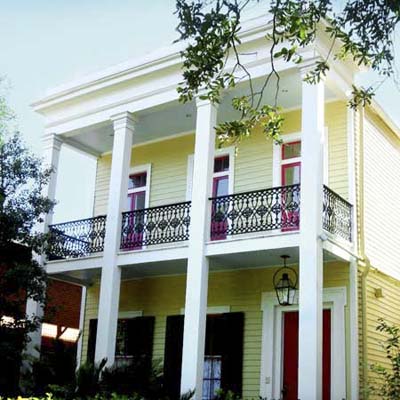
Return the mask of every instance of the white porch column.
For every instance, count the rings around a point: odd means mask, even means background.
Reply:
[[[52,168],[53,170],[48,183],[44,189],[43,195],[53,201],[55,200],[55,196],[57,180],[60,153],[62,144],[62,140],[56,134],[50,133],[52,134],[47,134],[42,137],[43,149],[43,164],[45,168]],[[37,349],[40,349],[41,341],[41,324],[36,331],[29,334],[30,340],[27,345],[26,352],[35,357],[39,356]],[[26,313],[28,318],[32,318],[35,316],[42,317],[44,311],[40,304],[32,299],[27,299]],[[50,211],[45,217],[43,223],[36,227],[40,231],[47,232],[49,226],[52,222],[54,211]],[[34,253],[34,256],[40,265],[43,266],[45,261],[45,255],[39,256]]]
[[[195,144],[191,214],[189,252],[187,271],[184,330],[181,383],[181,393],[195,389],[195,400],[202,399],[202,387],[205,341],[205,336],[207,305],[209,262],[205,255],[205,241],[209,239],[210,217],[210,203],[208,199],[211,194],[215,146],[215,131],[217,108],[210,101],[197,99],[196,135]]]
[[[309,84],[303,81],[302,86],[302,164],[300,225],[299,278],[299,362],[298,371],[299,377],[298,396],[299,400],[320,400],[322,396],[322,325],[323,283],[323,263],[322,242],[320,238],[322,231],[323,183],[323,172],[324,112],[324,81],[314,84]],[[302,79],[307,72],[308,68],[301,70]]]
[[[114,361],[119,302],[121,271],[116,262],[116,258],[120,243],[122,212],[126,204],[132,143],[134,128],[134,120],[132,115],[127,112],[113,117],[114,129],[114,135],[111,172],[107,212],[106,228],[100,291],[98,315],[98,323],[96,340],[95,361],[98,362],[107,357],[107,365],[112,365]]]

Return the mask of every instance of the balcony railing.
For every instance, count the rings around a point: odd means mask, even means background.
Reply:
[[[105,234],[106,215],[96,217],[57,224],[49,226],[50,237],[49,248],[49,258],[53,259],[74,258],[87,256],[94,253],[103,251]]]
[[[134,250],[143,248],[145,246],[184,241],[189,239],[190,212],[191,202],[183,202],[175,204],[148,208],[140,210],[125,212],[122,215],[121,244],[120,248],[123,250]]]
[[[300,206],[300,185],[293,185],[248,192],[211,198],[211,240],[218,240],[224,239],[229,235],[234,235],[265,231],[276,230],[288,231],[297,230],[299,226]]]
[[[323,228],[330,233],[343,239],[349,242],[352,242],[352,205],[336,193],[324,185],[323,215]]]
[[[283,232],[299,230],[300,220],[300,185],[292,185],[211,198],[211,240],[223,240],[229,236],[276,230]],[[120,249],[125,250],[138,250],[148,246],[184,241],[189,239],[190,212],[191,202],[178,203],[122,213],[121,240]],[[83,257],[104,250],[106,215],[92,218],[53,225],[49,227],[51,235],[49,255],[50,259],[72,258]],[[335,236],[351,242],[352,220],[352,205],[329,188],[324,185],[323,192],[323,229]]]
[[[228,236],[233,235],[275,230],[287,231],[298,230],[300,221],[300,185],[293,185],[255,191],[211,198],[211,240],[222,240]],[[325,185],[323,191],[324,196],[323,203],[323,228],[330,233],[351,243],[352,205]]]

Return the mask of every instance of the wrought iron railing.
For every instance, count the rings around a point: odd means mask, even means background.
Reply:
[[[49,259],[53,259],[74,258],[87,256],[94,253],[103,251],[104,247],[105,228],[106,222],[106,215],[96,217],[57,224],[49,226],[49,230],[50,236],[48,254],[49,252]]]
[[[184,241],[189,240],[190,211],[191,202],[180,203],[148,208],[140,210],[125,212],[122,215],[121,244],[120,248],[124,250],[131,250],[140,249],[144,246]]]
[[[280,229],[285,231],[296,230],[299,228],[300,207],[300,185],[291,185],[249,192],[211,198],[211,240],[218,240],[224,239],[229,235],[233,235],[242,234]]]
[[[324,185],[323,216],[323,228],[330,233],[334,235],[342,238],[350,242],[352,241],[352,205],[336,193]]]

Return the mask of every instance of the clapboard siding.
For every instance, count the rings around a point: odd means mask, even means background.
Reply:
[[[231,312],[244,312],[245,317],[244,338],[243,383],[243,397],[248,398],[257,398],[259,394],[259,388],[261,353],[262,325],[261,296],[264,291],[273,291],[272,278],[276,268],[261,268],[259,269],[245,269],[227,272],[215,272],[210,274],[208,302],[208,306],[230,306]],[[178,315],[184,307],[186,275],[140,279],[121,282],[120,311],[143,311],[144,316],[155,316],[155,325],[153,351],[154,359],[162,360],[164,353],[164,345],[167,315]],[[324,268],[324,287],[348,286],[348,266],[344,263],[327,263]],[[98,299],[99,288],[97,283],[88,290],[84,333],[83,338],[83,358],[86,359],[87,349],[87,339],[89,319],[97,317]]]
[[[194,152],[194,134],[145,145],[134,147],[132,151],[132,166],[147,164],[152,165],[150,196],[150,207],[184,201],[186,197],[187,171],[187,157]],[[234,183],[234,192],[240,192],[262,189],[272,187],[273,151],[273,142],[262,133],[258,127],[249,138],[242,141],[238,146],[235,160]],[[335,102],[326,104],[326,124],[328,131],[329,155],[329,186],[347,199],[348,194],[347,159],[347,112],[345,102]],[[107,154],[101,157],[98,162],[94,206],[94,215],[106,214],[111,164],[111,155]],[[285,114],[283,133],[287,134],[301,131],[301,112],[297,110]]]
[[[366,336],[368,360],[368,366],[374,365],[381,365],[388,368],[390,364],[385,356],[385,352],[382,347],[382,343],[386,336],[376,330],[380,318],[384,319],[387,323],[400,326],[400,315],[397,310],[400,310],[400,282],[377,270],[373,270],[368,274],[366,287],[367,291],[367,302],[366,306],[367,312],[367,326],[368,331]],[[382,288],[383,297],[377,299],[374,290],[378,288]],[[377,378],[370,370],[369,377],[370,381]],[[377,400],[381,398],[380,396],[372,396],[368,398],[372,400]]]
[[[398,182],[400,174],[400,141],[387,129],[383,123],[371,114],[367,114],[364,125],[364,147],[365,163],[364,183],[365,221],[365,240],[366,252],[373,266],[400,280],[400,270],[398,262],[398,250],[400,246],[400,235],[397,234],[400,223],[399,201],[400,197],[400,186]]]

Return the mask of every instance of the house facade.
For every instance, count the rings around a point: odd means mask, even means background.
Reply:
[[[84,303],[81,318],[80,361],[99,361],[106,357],[109,365],[144,355],[163,361],[165,381],[172,398],[194,388],[196,398],[212,399],[216,388],[235,391],[245,398],[332,400],[364,398],[370,374],[369,365],[374,362],[385,362],[375,329],[379,316],[395,324],[400,318],[394,311],[399,305],[400,270],[396,262],[398,214],[395,209],[399,190],[393,183],[400,172],[400,131],[376,104],[355,112],[346,106],[357,69],[351,62],[334,62],[325,80],[314,85],[306,83],[302,78],[329,49],[329,40],[321,33],[313,44],[302,50],[303,64],[276,63],[281,77],[279,96],[285,118],[281,145],[266,138],[259,127],[240,144],[218,148],[214,128],[217,123],[235,118],[230,106],[232,97],[247,93],[245,81],[225,94],[219,107],[199,98],[182,106],[175,91],[181,79],[180,45],[162,49],[138,60],[132,60],[57,88],[32,106],[45,118],[44,150],[46,162],[56,168],[47,191],[52,198],[56,191],[58,158],[63,146],[69,146],[98,160],[92,218],[53,225],[49,214],[46,227],[53,233],[52,249],[45,266],[50,276],[83,286]],[[240,51],[246,54],[244,62],[259,87],[270,68],[269,51],[265,46],[265,35],[270,27],[257,18],[243,26]],[[276,295],[285,283],[296,288],[287,304]],[[265,93],[265,102],[272,102],[272,94]]]

